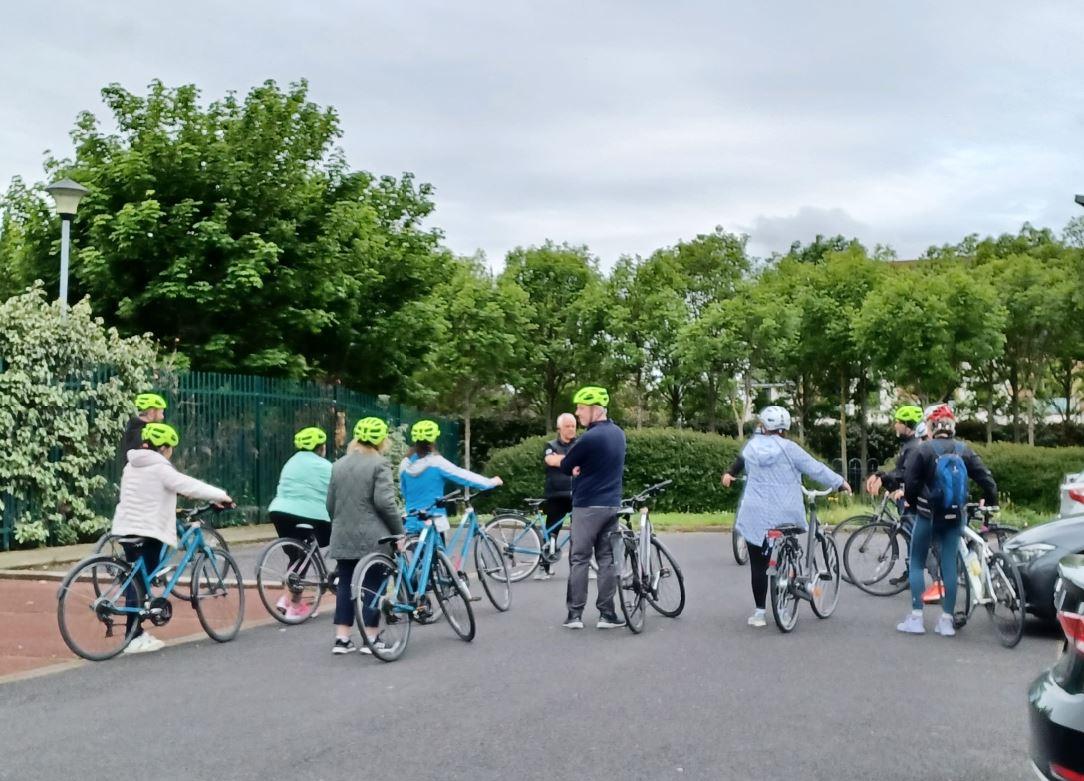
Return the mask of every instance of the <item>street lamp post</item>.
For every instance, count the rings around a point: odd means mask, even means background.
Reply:
[[[69,254],[70,240],[70,224],[76,213],[79,203],[89,190],[70,178],[66,178],[53,183],[44,189],[54,198],[56,210],[62,221],[60,286],[59,297],[64,312],[67,308],[68,296]]]

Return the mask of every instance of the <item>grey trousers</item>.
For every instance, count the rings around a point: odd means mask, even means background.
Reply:
[[[599,611],[608,615],[614,614],[614,597],[617,586],[617,576],[610,533],[617,529],[617,507],[573,507],[572,515],[570,555],[570,569],[566,597],[567,608],[570,613],[582,614],[587,601],[589,564],[593,552],[598,566],[597,595],[596,605]]]

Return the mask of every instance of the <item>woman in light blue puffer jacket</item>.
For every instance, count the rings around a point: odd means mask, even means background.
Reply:
[[[751,626],[764,626],[768,582],[767,571],[769,556],[766,544],[766,535],[769,530],[785,524],[794,524],[807,529],[801,483],[803,475],[821,484],[851,492],[844,478],[806,452],[801,446],[784,437],[792,422],[789,413],[780,406],[768,406],[759,415],[760,429],[746,444],[736,465],[738,469],[744,468],[748,476],[737,514],[734,533],[742,534],[747,543],[755,611],[748,621]],[[737,470],[733,466],[728,474],[724,476],[724,484],[729,485]]]

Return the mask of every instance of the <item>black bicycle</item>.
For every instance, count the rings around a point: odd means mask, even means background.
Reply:
[[[316,614],[324,593],[335,594],[337,583],[337,572],[330,571],[321,552],[313,526],[309,524],[297,524],[294,529],[306,536],[301,540],[290,537],[281,537],[271,542],[261,552],[256,563],[257,590],[266,609],[277,620],[285,624],[294,625],[303,623]]]
[[[767,537],[770,546],[769,579],[769,591],[774,621],[781,632],[788,633],[797,625],[799,600],[807,600],[817,618],[828,618],[834,611],[838,603],[840,584],[840,563],[835,541],[820,528],[816,507],[816,499],[833,493],[836,489],[812,490],[801,487],[806,500],[809,534],[805,551],[798,537],[806,531],[796,524],[785,524],[769,531]]]

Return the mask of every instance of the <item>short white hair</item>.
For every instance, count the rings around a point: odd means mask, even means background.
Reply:
[[[556,426],[559,427],[561,426],[563,421],[570,420],[575,424],[577,423],[575,416],[570,413],[566,412],[559,415],[556,421]]]

